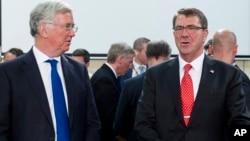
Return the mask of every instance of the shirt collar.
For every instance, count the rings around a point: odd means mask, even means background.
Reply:
[[[38,49],[37,48],[35,45],[33,48],[33,52],[35,57],[38,64],[43,63],[47,60],[50,59],[54,59],[58,61],[59,63],[60,61],[60,56],[54,58],[50,58]]]
[[[184,60],[179,56],[178,55],[179,63],[179,68],[182,70],[184,70],[184,66],[187,64],[191,64],[192,66],[192,70],[199,71],[202,69],[203,63],[203,62],[205,55],[203,52],[201,55],[191,62],[189,63]]]
[[[135,58],[133,61],[133,68],[138,69],[139,69],[139,66],[142,66],[146,68],[146,65],[141,65],[135,62]]]
[[[114,70],[110,64],[106,62],[105,64],[112,70],[116,78],[118,78],[116,71]]]

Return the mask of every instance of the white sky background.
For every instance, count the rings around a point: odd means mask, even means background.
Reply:
[[[175,45],[172,27],[172,18],[176,11],[183,7],[192,6],[190,7],[195,7],[203,11],[207,17],[209,33],[207,40],[211,38],[217,29],[227,28],[235,32],[237,37],[239,47],[238,50],[238,55],[250,55],[250,13],[250,0],[242,0],[238,1],[234,0],[104,0],[64,0],[69,3],[73,9],[74,19],[79,29],[76,35],[73,39],[70,49],[67,53],[71,53],[75,48],[85,48],[91,53],[102,53],[106,54],[109,48],[112,43],[121,41],[126,42],[132,46],[135,39],[139,37],[146,37],[152,40],[155,39],[163,39],[169,43],[172,48],[172,54],[178,54],[178,51]],[[29,16],[30,12],[37,4],[44,0],[2,0],[2,51],[4,52],[13,47],[20,47],[25,53],[29,50],[33,44],[33,38],[30,34],[29,25]]]

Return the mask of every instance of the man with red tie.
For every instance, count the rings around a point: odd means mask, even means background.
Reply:
[[[193,8],[181,8],[173,18],[173,33],[176,45],[179,51],[179,56],[175,58],[154,67],[148,69],[145,79],[142,94],[138,102],[135,124],[135,129],[140,140],[147,141],[208,141],[224,141],[228,139],[229,135],[228,129],[232,125],[248,125],[250,121],[250,114],[246,106],[245,97],[241,90],[241,73],[237,68],[219,61],[213,60],[209,57],[205,55],[203,47],[208,34],[208,25],[206,16],[199,9]]]

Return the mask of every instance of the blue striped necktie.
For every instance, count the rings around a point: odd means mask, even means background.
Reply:
[[[145,72],[145,67],[143,66],[139,66],[139,71],[140,69],[139,74],[141,74]]]
[[[69,121],[66,106],[63,89],[61,80],[57,70],[57,60],[47,60],[46,62],[50,63],[51,67],[51,78],[52,86],[53,98],[55,115],[56,119],[57,141],[70,141],[70,134]]]

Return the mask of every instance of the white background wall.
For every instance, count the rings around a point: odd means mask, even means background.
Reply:
[[[165,39],[171,46],[174,54],[178,54],[174,41],[172,27],[172,18],[177,10],[183,7],[190,6],[198,8],[202,10],[208,18],[209,28],[209,36],[207,40],[212,37],[215,31],[221,28],[228,28],[232,30],[236,33],[238,39],[239,49],[238,55],[250,55],[250,23],[249,25],[250,19],[250,4],[249,0],[177,0],[97,0],[64,0],[72,6],[76,25],[78,25],[79,29],[68,53],[72,52],[75,48],[86,48],[92,53],[106,53],[113,42],[123,41],[128,43],[132,46],[134,40],[138,37],[144,36],[150,39]],[[26,52],[30,49],[33,44],[33,39],[29,32],[29,13],[37,4],[44,0],[2,0],[2,51],[4,52],[13,47],[17,47],[21,48]]]

